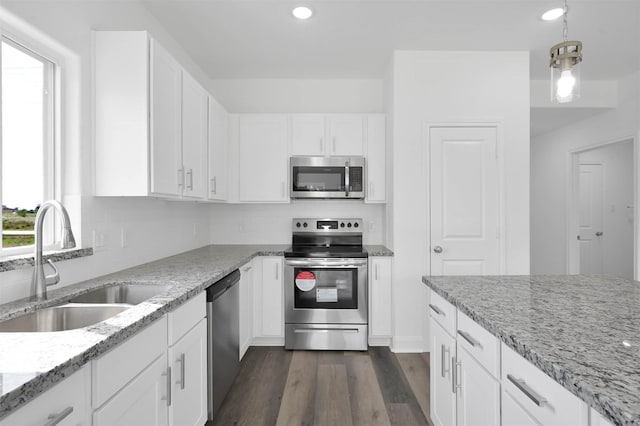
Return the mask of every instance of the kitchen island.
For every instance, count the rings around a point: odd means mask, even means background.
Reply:
[[[614,424],[623,425],[640,425],[640,283],[619,278],[598,276],[489,276],[461,277],[445,276],[437,277],[425,276],[422,281],[435,292],[500,340],[502,344],[512,349]]]

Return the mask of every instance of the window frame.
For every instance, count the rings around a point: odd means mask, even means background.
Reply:
[[[18,50],[36,59],[44,64],[43,83],[43,133],[42,137],[44,186],[43,184],[42,202],[51,199],[57,199],[56,195],[60,193],[60,177],[57,165],[59,156],[59,113],[61,105],[59,95],[60,67],[59,62],[38,50],[35,43],[30,43],[1,28],[0,29],[0,67],[2,63],[1,55],[3,42]],[[58,221],[54,219],[55,214],[49,214],[45,219],[45,225],[43,229],[43,250],[54,250],[58,247],[54,243],[56,234],[59,234]],[[34,244],[15,247],[3,247],[0,243],[0,259],[12,256],[17,256],[34,253]],[[0,206],[2,202],[2,175],[1,171],[2,157],[2,132],[0,132]],[[2,121],[2,104],[0,100],[0,126]],[[0,97],[2,92],[1,85],[2,76],[0,73]]]

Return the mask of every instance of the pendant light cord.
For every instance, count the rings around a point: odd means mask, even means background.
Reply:
[[[567,17],[568,11],[567,0],[564,1],[563,16],[563,38],[565,42],[568,41],[568,22]]]

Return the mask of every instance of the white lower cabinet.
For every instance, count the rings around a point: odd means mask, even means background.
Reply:
[[[283,258],[278,256],[264,256],[256,259],[252,294],[253,300],[253,345],[284,345],[284,305],[283,282]]]
[[[389,346],[392,335],[392,313],[391,309],[392,287],[392,257],[369,257],[368,285],[369,301],[369,334],[368,338],[370,346],[380,345]]]
[[[239,359],[241,360],[251,344],[253,333],[252,329],[253,313],[252,305],[253,277],[253,260],[243,265],[239,268],[241,275],[239,286]]]
[[[606,419],[599,413],[592,408],[589,408],[589,425],[592,426],[613,426],[613,423]]]
[[[486,370],[480,364],[465,348],[458,346],[455,367],[458,371],[455,375],[457,392],[457,408],[456,425],[460,426],[487,425],[500,425],[500,382]]]
[[[25,406],[0,421],[0,426],[41,426],[47,424],[55,424],[60,426],[83,425],[91,425],[91,405],[90,397],[91,381],[91,370],[89,364],[85,366],[52,388],[46,391]]]
[[[456,348],[455,343],[455,339],[447,333],[443,327],[431,316],[430,318],[431,332],[431,341],[430,364],[431,368],[430,379],[430,392],[431,420],[435,426],[452,426],[456,424],[456,397],[453,380],[452,366],[454,361]]]

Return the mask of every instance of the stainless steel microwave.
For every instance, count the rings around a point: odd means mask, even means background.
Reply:
[[[365,161],[364,157],[326,157],[296,156],[290,158],[290,180],[291,184],[290,195],[291,199],[363,199],[365,195]]]

